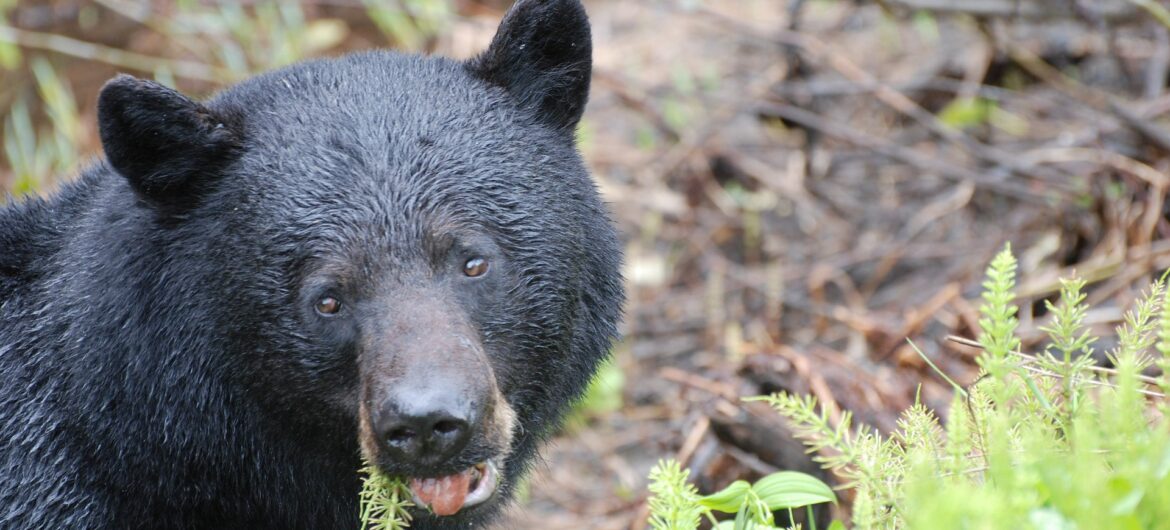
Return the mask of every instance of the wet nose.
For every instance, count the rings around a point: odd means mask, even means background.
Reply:
[[[391,399],[386,401],[376,419],[374,427],[380,442],[393,458],[417,462],[441,462],[456,455],[465,448],[471,436],[472,426],[475,420],[471,405],[416,398],[412,399]]]

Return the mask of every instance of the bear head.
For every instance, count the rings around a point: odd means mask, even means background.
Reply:
[[[99,98],[99,126],[108,165],[125,179],[148,226],[138,239],[151,249],[154,275],[184,305],[213,322],[198,341],[215,355],[196,361],[233,393],[230,398],[262,418],[265,435],[289,441],[314,459],[336,459],[339,468],[356,474],[357,454],[390,475],[410,478],[417,501],[430,505],[433,524],[465,525],[499,504],[531,461],[536,446],[584,389],[615,336],[621,301],[620,246],[604,207],[575,148],[574,133],[588,96],[591,61],[590,29],[583,9],[577,0],[519,0],[507,14],[486,52],[466,62],[377,51],[299,64],[247,80],[199,103],[156,83],[122,75],[107,83]]]

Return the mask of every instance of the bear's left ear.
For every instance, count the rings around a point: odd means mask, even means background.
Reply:
[[[138,194],[158,207],[182,210],[194,206],[200,197],[218,178],[222,169],[237,156],[241,142],[238,124],[231,120],[163,85],[125,75],[119,75],[104,86],[99,96],[98,115],[100,137],[109,165],[124,177]]]
[[[518,0],[506,14],[488,49],[466,64],[474,76],[503,88],[519,102],[522,108],[531,109],[540,121],[556,129],[571,133],[580,119],[588,97],[592,61],[590,26],[584,9],[579,0]]]

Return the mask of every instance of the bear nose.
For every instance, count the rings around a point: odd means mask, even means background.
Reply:
[[[374,425],[379,441],[393,458],[405,461],[433,463],[440,463],[457,454],[465,448],[471,436],[473,419],[469,413],[470,407],[434,406],[439,404],[401,403],[386,403]]]

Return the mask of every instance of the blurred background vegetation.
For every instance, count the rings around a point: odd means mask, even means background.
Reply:
[[[645,473],[663,455],[682,461],[703,492],[781,469],[804,470],[833,481],[811,462],[786,425],[763,403],[741,403],[740,397],[782,390],[816,396],[832,416],[844,410],[885,432],[916,398],[945,418],[951,387],[904,341],[910,337],[941,370],[965,385],[976,377],[975,350],[947,336],[972,336],[978,328],[979,273],[1009,240],[1020,259],[1020,329],[1024,349],[1043,348],[1046,306],[1073,270],[1088,281],[1088,325],[1107,337],[1136,293],[1170,263],[1166,195],[1170,180],[1170,5],[1164,0],[645,0],[586,0],[594,26],[596,68],[591,103],[579,132],[580,144],[625,236],[630,303],[615,360],[539,468],[523,504],[501,528],[645,528]],[[14,196],[49,193],[101,153],[94,122],[96,93],[118,71],[155,79],[199,98],[252,74],[303,59],[381,47],[467,58],[486,46],[509,0],[128,1],[0,0],[0,188]]]

